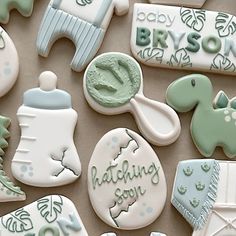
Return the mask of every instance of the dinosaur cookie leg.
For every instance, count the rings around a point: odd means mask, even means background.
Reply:
[[[48,6],[48,7],[41,25],[38,36],[37,41],[37,46],[38,52],[42,57],[47,57],[54,42],[58,39],[65,36],[71,39],[74,43],[76,47],[76,52],[72,60],[71,65],[72,69],[76,71],[82,71],[88,63],[96,54],[101,44],[105,34],[105,30],[95,26],[61,10]]]
[[[199,138],[198,136],[198,138],[192,135],[193,139],[194,142],[197,148],[201,154],[205,157],[211,157],[213,154],[216,147],[216,143],[212,141],[211,141],[208,139],[207,143],[206,140],[203,138]]]
[[[232,139],[232,142],[227,145],[224,145],[223,148],[224,152],[226,155],[227,156],[230,158],[235,158],[236,156],[236,146],[234,141],[234,144]]]

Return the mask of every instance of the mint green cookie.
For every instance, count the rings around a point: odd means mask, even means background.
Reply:
[[[201,154],[207,157],[211,157],[215,149],[218,146],[222,147],[226,155],[230,158],[236,157],[236,109],[234,109],[234,98],[230,104],[227,97],[223,92],[219,93],[213,105],[213,90],[211,82],[206,76],[198,74],[193,74],[181,78],[173,82],[168,88],[166,97],[167,103],[177,111],[180,112],[186,112],[195,109],[192,119],[191,126],[191,134],[194,142]]]
[[[120,54],[115,53],[113,54],[104,55],[99,57],[90,64],[87,70],[86,75],[86,84],[87,90],[90,96],[98,103],[103,106],[112,108],[121,106],[129,102],[131,98],[133,98],[139,90],[141,83],[141,74],[140,69],[137,63],[133,60],[127,57]]]
[[[9,12],[13,9],[15,9],[23,15],[23,16],[28,17],[32,14],[34,0],[0,0],[0,23],[6,24],[9,20]]]

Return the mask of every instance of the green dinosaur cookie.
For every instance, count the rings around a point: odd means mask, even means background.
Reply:
[[[14,9],[15,9],[23,15],[23,16],[28,17],[32,14],[34,0],[0,0],[0,23],[6,24],[9,20],[9,12]]]
[[[10,119],[2,116],[0,116],[0,202],[17,201],[25,200],[26,197],[24,192],[18,187],[14,186],[14,185],[6,175],[4,170],[3,169],[3,161],[2,157],[4,153],[3,149],[7,147],[8,147],[8,143],[6,140],[10,135],[7,129],[10,124]]]
[[[234,107],[235,99],[229,100],[227,96],[222,91],[219,93],[214,101],[214,107],[213,104],[213,90],[211,82],[206,76],[198,74],[193,74],[181,78],[175,81],[168,87],[166,97],[167,103],[179,112],[186,112],[195,109],[192,119],[191,126],[191,134],[194,142],[201,154],[207,157],[211,157],[215,149],[218,146],[222,147],[226,155],[230,158],[236,157],[236,111]]]

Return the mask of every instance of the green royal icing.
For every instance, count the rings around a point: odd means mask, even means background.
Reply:
[[[15,197],[13,196],[25,195],[23,191],[18,187],[14,186],[14,185],[6,175],[4,170],[3,169],[3,161],[2,156],[6,153],[4,153],[3,149],[8,147],[8,143],[5,139],[9,138],[10,134],[7,129],[10,124],[10,119],[6,117],[0,116],[0,175],[1,191],[4,192],[2,191],[6,192],[7,195],[9,195],[9,201],[11,198],[11,196]],[[0,200],[1,202],[1,198]]]
[[[228,106],[221,109],[214,108],[212,104],[213,90],[210,80],[205,76],[197,74],[192,74],[179,79],[172,83],[167,90],[167,103],[177,111],[180,112],[186,112],[195,109],[191,124],[191,132],[193,140],[198,149],[202,155],[208,157],[212,156],[216,146],[221,146],[228,157],[232,158],[236,156],[236,110]]]
[[[89,95],[98,103],[103,106],[108,107],[118,107],[123,105],[129,102],[136,94],[139,90],[141,83],[141,73],[139,68],[136,62],[131,59],[119,54],[113,54],[105,55],[92,62],[87,71],[86,85]]]
[[[34,0],[1,0],[0,3],[0,22],[5,23],[7,23],[9,19],[9,11],[12,9],[17,9],[22,15],[27,17],[31,15],[33,8],[33,6]]]

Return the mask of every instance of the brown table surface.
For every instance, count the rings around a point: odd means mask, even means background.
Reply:
[[[163,166],[168,184],[168,195],[166,205],[162,214],[154,223],[147,227],[136,231],[123,231],[115,230],[101,221],[96,215],[92,208],[88,197],[87,184],[87,169],[90,158],[96,144],[103,135],[112,129],[119,127],[127,127],[139,133],[133,117],[129,113],[113,116],[105,116],[97,113],[88,106],[83,94],[82,83],[83,73],[75,73],[70,69],[69,64],[75,51],[74,45],[68,39],[61,39],[54,45],[48,58],[42,58],[37,55],[35,43],[37,34],[42,17],[49,1],[43,0],[36,0],[35,3],[33,14],[30,18],[24,18],[18,12],[14,11],[11,14],[10,22],[3,27],[10,35],[14,41],[20,57],[20,72],[18,80],[14,87],[7,95],[0,99],[0,114],[9,117],[13,120],[10,127],[11,136],[4,160],[4,167],[7,173],[11,178],[10,163],[20,140],[20,129],[17,122],[16,113],[18,108],[22,103],[22,96],[25,90],[38,86],[37,76],[44,70],[52,70],[58,75],[59,81],[59,88],[67,90],[72,95],[73,107],[78,112],[79,116],[74,138],[80,157],[82,164],[82,176],[75,183],[61,187],[55,188],[36,188],[17,183],[27,193],[27,200],[24,202],[6,203],[1,203],[0,211],[0,215],[3,215],[49,194],[61,194],[67,196],[73,201],[77,208],[85,226],[90,236],[98,236],[105,232],[112,231],[121,236],[148,236],[153,231],[165,232],[169,236],[190,236],[192,232],[191,228],[188,224],[170,203],[171,192],[177,163],[181,160],[201,157],[193,144],[190,136],[189,129],[192,113],[180,114],[182,126],[182,132],[176,143],[166,147],[159,147],[153,146]],[[102,46],[98,54],[110,51],[117,51],[131,54],[130,49],[130,36],[132,17],[132,11],[134,2],[148,2],[144,0],[130,0],[130,10],[128,15],[121,17],[114,16],[111,23]],[[160,101],[165,101],[165,91],[169,84],[174,80],[190,72],[165,69],[153,68],[142,65],[144,77],[144,94],[148,97]],[[221,89],[225,90],[229,97],[236,96],[236,79],[232,76],[227,76],[204,73],[210,77],[213,83],[215,95]],[[224,11],[236,15],[236,0],[207,0],[204,6],[205,9],[220,11]],[[227,159],[221,150],[218,148],[214,155],[215,159]]]

